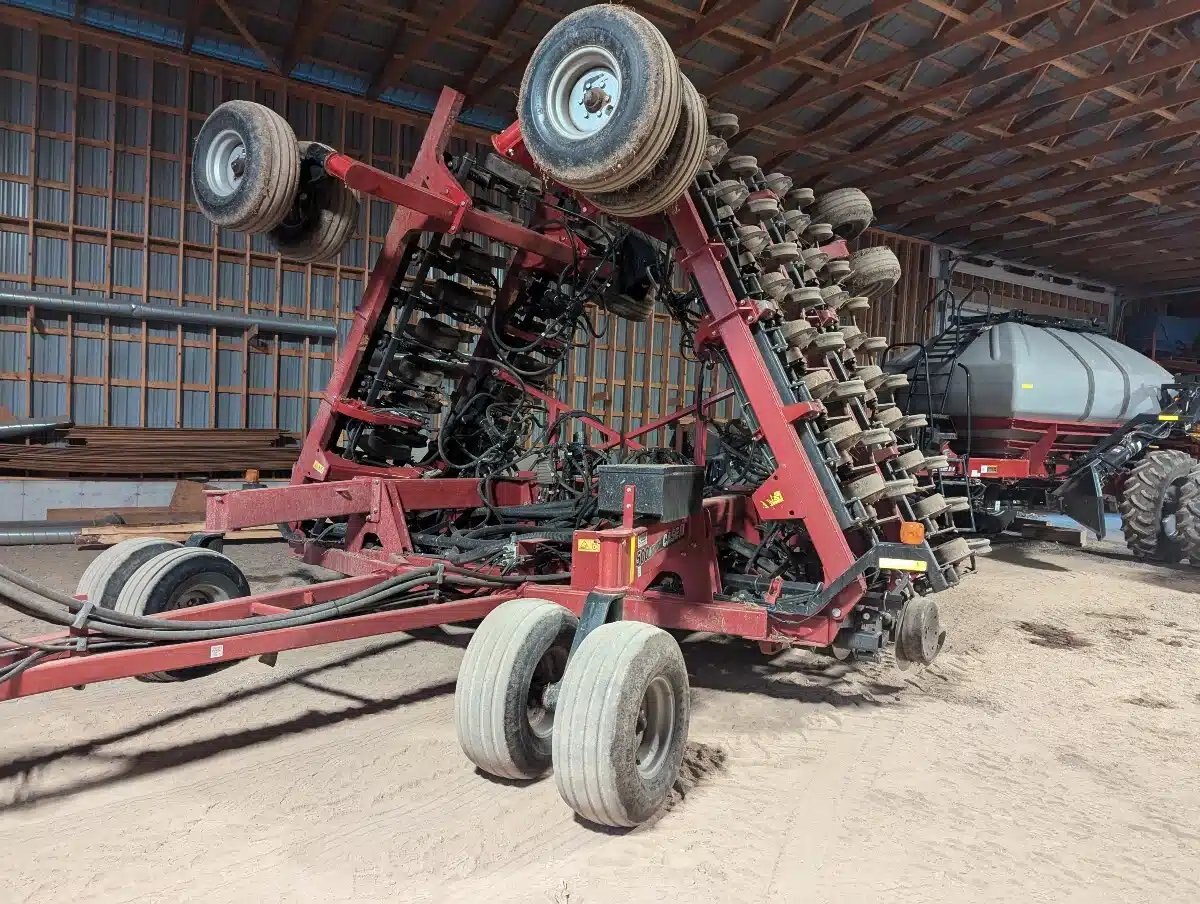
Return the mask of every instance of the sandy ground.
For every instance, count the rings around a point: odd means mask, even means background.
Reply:
[[[950,640],[937,663],[919,674],[878,666],[855,670],[804,652],[766,658],[742,643],[701,641],[685,644],[695,694],[688,794],[652,824],[630,832],[601,832],[574,819],[548,780],[525,786],[493,782],[476,773],[458,751],[451,719],[454,680],[465,637],[437,632],[286,653],[273,670],[255,662],[185,686],[118,681],[4,704],[0,749],[0,901],[318,901],[599,902],[603,901],[1004,902],[1196,902],[1200,889],[1200,572],[1136,564],[1116,555],[1025,544],[999,549],[965,585],[939,599]],[[68,590],[91,554],[60,548],[0,550],[5,561]],[[301,582],[306,576],[277,545],[231,547],[258,588]]]

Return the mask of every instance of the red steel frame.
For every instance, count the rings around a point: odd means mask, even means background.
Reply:
[[[1011,418],[977,418],[972,418],[972,433],[975,445],[986,444],[980,452],[972,451],[969,459],[970,477],[988,480],[1021,480],[1031,478],[1056,479],[1066,475],[1071,458],[1089,452],[1093,444],[1109,435],[1120,425],[1115,422],[1082,423],[1070,421],[1035,420]],[[1000,434],[1018,431],[1030,437],[1005,437]],[[961,457],[955,464],[960,472],[967,466]],[[979,436],[989,432],[993,436]]]
[[[861,577],[850,583],[820,614],[777,621],[762,606],[714,600],[721,585],[714,538],[734,531],[753,538],[760,521],[803,518],[829,583],[850,568],[857,559],[827,502],[798,434],[795,422],[814,413],[811,402],[786,407],[772,383],[750,328],[758,315],[753,304],[736,296],[722,270],[725,245],[711,241],[691,198],[686,194],[669,213],[681,264],[699,286],[708,308],[705,334],[725,347],[738,381],[777,463],[776,471],[750,498],[731,494],[706,499],[700,513],[679,521],[636,526],[632,487],[626,487],[625,516],[617,529],[575,531],[570,584],[526,583],[501,592],[229,638],[90,654],[62,654],[39,663],[0,687],[0,700],[99,681],[250,657],[309,646],[480,618],[507,599],[531,595],[547,597],[579,613],[592,590],[622,592],[621,617],[673,628],[736,635],[766,643],[797,641],[813,645],[829,645],[866,588]],[[554,229],[555,210],[545,207],[539,217],[552,225],[541,234],[477,208],[443,163],[443,154],[464,97],[446,88],[440,98],[411,171],[402,178],[335,153],[324,162],[327,172],[359,191],[396,203],[397,210],[288,487],[213,494],[208,503],[206,530],[224,532],[243,527],[337,516],[347,518],[347,539],[342,550],[299,539],[291,544],[301,559],[349,575],[345,579],[170,612],[159,617],[179,620],[240,618],[287,611],[340,597],[437,561],[413,552],[405,513],[425,509],[471,509],[483,504],[478,478],[422,479],[416,467],[382,468],[349,461],[329,451],[342,415],[388,424],[395,416],[367,410],[348,396],[412,239],[421,232],[476,233],[516,247],[518,266],[565,267],[583,253],[565,229]],[[604,447],[640,448],[638,438],[690,415],[696,417],[697,459],[703,461],[703,410],[732,393],[726,390],[635,431],[620,433],[589,417],[581,420],[605,437]],[[521,479],[501,479],[490,488],[498,505],[531,502],[532,483]],[[515,124],[492,140],[497,152],[533,170]],[[650,585],[665,572],[679,577],[683,595],[654,591]],[[543,393],[530,389],[555,416],[567,407]],[[18,660],[21,653],[0,653],[0,669]],[[499,304],[513,290],[511,278],[502,289]]]

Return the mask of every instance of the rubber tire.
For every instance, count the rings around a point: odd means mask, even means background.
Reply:
[[[1188,478],[1181,488],[1179,506],[1176,514],[1178,534],[1183,556],[1193,565],[1200,565],[1200,467],[1195,467],[1189,473]]]
[[[646,177],[626,189],[608,193],[592,193],[587,196],[599,208],[615,216],[627,218],[645,217],[665,211],[678,201],[695,180],[707,148],[706,114],[704,102],[688,78],[680,76],[683,86],[683,100],[678,124],[669,146],[663,158]]]
[[[915,516],[919,519],[930,519],[938,517],[947,510],[948,502],[942,493],[935,493],[925,498],[914,502],[912,506]]]
[[[1183,555],[1182,543],[1166,536],[1162,530],[1162,512],[1166,491],[1175,481],[1187,476],[1196,466],[1196,461],[1184,452],[1172,450],[1157,450],[1149,453],[1131,470],[1123,486],[1119,508],[1126,544],[1136,556],[1170,562],[1179,562]]]
[[[142,565],[125,583],[113,608],[126,614],[151,616],[172,610],[171,599],[185,583],[205,573],[213,573],[225,578],[231,590],[226,600],[250,595],[250,587],[240,568],[227,557],[214,551],[197,547],[181,547],[160,554]],[[209,665],[202,665],[146,674],[138,677],[142,680],[154,682],[169,682],[187,680],[203,677],[231,666],[235,662],[220,662]]]
[[[895,653],[901,661],[923,665],[930,665],[939,653],[946,636],[941,629],[939,612],[935,601],[929,597],[912,597],[903,610],[897,632]]]
[[[537,46],[525,70],[520,87],[517,111],[525,146],[537,167],[560,184],[584,192],[615,191],[629,186],[646,176],[662,157],[676,131],[682,104],[682,86],[677,60],[665,38],[653,24],[629,8],[609,4],[585,7],[568,15],[551,28]],[[554,68],[569,54],[588,45],[603,47],[614,57],[623,75],[620,101],[607,125],[581,141],[557,133],[549,121],[545,97]]]
[[[861,190],[852,187],[833,191],[820,197],[817,201],[813,219],[829,223],[837,236],[847,240],[852,240],[862,234],[874,219],[874,213],[870,200]]]
[[[883,476],[876,472],[871,472],[845,484],[843,489],[852,497],[866,504],[871,504],[883,498],[887,490],[887,482]]]
[[[527,698],[536,667],[545,654],[556,645],[561,646],[564,666],[578,622],[574,614],[558,604],[540,598],[524,598],[507,601],[484,618],[468,645],[458,673],[454,699],[456,732],[465,756],[485,773],[505,779],[534,779],[546,773],[551,765],[551,737],[541,738],[534,733],[527,717]]]
[[[360,207],[360,194],[332,176],[318,180],[312,189],[317,192],[315,216],[301,226],[281,224],[270,232],[270,239],[280,253],[290,260],[308,263],[330,260],[337,257],[343,247],[352,237],[358,224]],[[299,152],[302,157],[313,142],[299,142]]]
[[[853,289],[852,294],[877,299],[893,289],[901,275],[901,266],[893,251],[885,246],[878,246],[858,250],[852,253],[850,259],[853,271],[846,281],[847,288]]]
[[[143,564],[162,553],[181,546],[178,542],[159,538],[136,538],[122,541],[100,553],[87,567],[81,577],[75,591],[76,595],[88,598],[100,607],[112,609],[122,589],[129,579]]]
[[[584,819],[602,825],[630,828],[647,820],[667,801],[684,757],[690,718],[689,683],[682,653],[675,639],[661,628],[639,622],[619,621],[600,626],[586,636],[569,663],[560,691],[553,734],[553,762],[556,784],[563,799]],[[641,773],[635,759],[637,750],[636,723],[645,691],[655,677],[664,677],[674,693],[674,730],[658,768],[649,777]]]
[[[851,448],[857,443],[863,432],[860,426],[852,417],[844,421],[833,424],[826,428],[821,434],[822,440],[832,443],[841,450]]]
[[[192,158],[191,183],[196,200],[203,214],[216,226],[246,233],[267,233],[283,222],[291,209],[299,187],[300,159],[295,135],[285,119],[267,107],[249,101],[235,100],[220,104],[206,119],[198,135]],[[237,132],[246,149],[246,170],[234,192],[226,197],[217,194],[207,177],[203,161],[213,141],[227,129]]]

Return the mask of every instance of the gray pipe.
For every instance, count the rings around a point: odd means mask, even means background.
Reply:
[[[0,424],[0,442],[10,442],[14,440],[38,435],[50,432],[60,428],[67,429],[74,426],[73,421],[59,419],[46,421],[33,421],[25,420],[12,423]]]
[[[49,521],[0,522],[0,546],[49,545],[55,544],[60,545],[73,544],[82,529],[100,526],[122,524],[124,520],[115,514],[101,520],[61,522]]]
[[[256,328],[263,332],[281,335],[297,335],[316,338],[336,338],[336,329],[333,325],[303,321],[294,321],[271,317],[252,316],[200,309],[168,307],[139,303],[103,301],[37,293],[18,292],[5,289],[0,291],[0,306],[32,307],[37,309],[141,321],[190,324],[205,327]]]

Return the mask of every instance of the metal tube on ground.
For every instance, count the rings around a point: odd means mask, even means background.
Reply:
[[[206,327],[229,327],[241,329],[255,328],[259,331],[273,334],[296,335],[314,338],[335,338],[337,329],[330,324],[286,320],[272,317],[261,317],[209,310],[158,306],[149,304],[107,301],[6,290],[0,290],[0,306],[31,307],[36,309],[140,321],[189,324]]]
[[[117,515],[98,520],[61,522],[47,521],[0,522],[0,546],[51,545],[60,545],[73,544],[83,528],[124,523]]]

